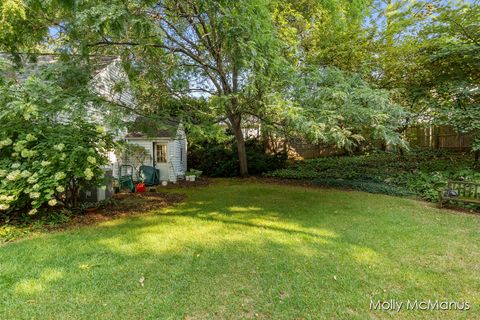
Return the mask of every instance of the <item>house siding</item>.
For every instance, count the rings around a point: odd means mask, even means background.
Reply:
[[[167,143],[167,152],[168,176],[168,180],[172,182],[176,182],[178,178],[183,178],[187,169],[187,144],[186,137],[183,125],[179,124],[175,138],[148,138],[142,139],[136,138],[126,139],[127,142],[141,146],[145,148],[150,157],[144,164],[147,165],[153,165],[153,157],[155,156],[153,148],[153,143],[156,142]],[[116,172],[116,176],[118,176],[118,162],[114,168],[114,172]]]
[[[186,151],[187,153],[186,144],[187,146],[186,139],[184,128],[182,124],[180,124],[177,130],[175,138],[169,142],[169,176],[170,181],[176,182],[177,178],[183,178],[187,169],[187,165],[186,158],[187,160]]]

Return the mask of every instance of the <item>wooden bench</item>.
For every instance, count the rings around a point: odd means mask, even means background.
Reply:
[[[459,181],[448,181],[447,188],[439,191],[439,195],[440,207],[442,207],[443,203],[449,200],[462,202],[476,204],[480,205],[480,183],[469,182]],[[459,195],[453,195],[454,191]]]

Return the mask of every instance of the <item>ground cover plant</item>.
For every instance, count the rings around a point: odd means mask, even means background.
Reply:
[[[398,153],[378,151],[356,156],[349,156],[329,157],[293,162],[288,168],[271,171],[267,176],[291,179],[310,180],[321,185],[349,188],[376,193],[382,193],[394,195],[415,195],[430,201],[438,201],[438,190],[445,187],[448,179],[480,182],[480,171],[475,167],[473,157],[469,154],[439,150],[414,150],[403,155]]]
[[[403,319],[470,319],[479,317],[479,252],[478,231],[480,227],[478,216],[440,210],[423,202],[382,195],[326,189],[276,185],[234,180],[221,180],[200,188],[184,188],[187,198],[184,202],[136,216],[106,221],[92,226],[39,236],[0,247],[0,319],[93,319],[255,319],[356,319],[393,317]],[[370,299],[393,300],[421,299],[433,299],[471,302],[469,311],[402,311],[398,313],[369,310]]]

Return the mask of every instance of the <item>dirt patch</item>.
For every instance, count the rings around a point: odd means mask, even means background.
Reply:
[[[110,215],[120,213],[124,213],[133,211],[138,212],[142,212],[149,211],[183,201],[187,196],[184,194],[168,192],[146,192],[144,193],[122,193],[114,195],[116,202],[114,205],[103,208],[100,212],[108,213]]]
[[[64,226],[64,228],[79,225],[87,225],[95,223],[128,216],[135,215],[161,208],[163,208],[173,204],[181,202],[186,198],[185,194],[166,192],[146,192],[144,193],[120,193],[113,196],[114,201],[110,204],[95,211],[75,216]]]

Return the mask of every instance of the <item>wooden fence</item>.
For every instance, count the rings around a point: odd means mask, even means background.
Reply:
[[[441,149],[463,150],[467,150],[471,148],[473,139],[472,135],[469,135],[456,132],[452,127],[438,127],[430,126],[428,127],[413,127],[406,130],[405,137],[411,146],[426,148]]]
[[[412,147],[436,149],[446,149],[464,151],[471,149],[473,140],[473,136],[456,132],[452,127],[446,127],[421,126],[417,127],[411,127],[404,132],[404,137]],[[300,138],[292,138],[287,142],[283,139],[269,137],[267,140],[267,150],[273,153],[287,150],[288,155],[290,159],[307,159],[337,155],[341,155],[347,152],[343,149],[335,148],[335,146],[321,143],[315,144]]]

